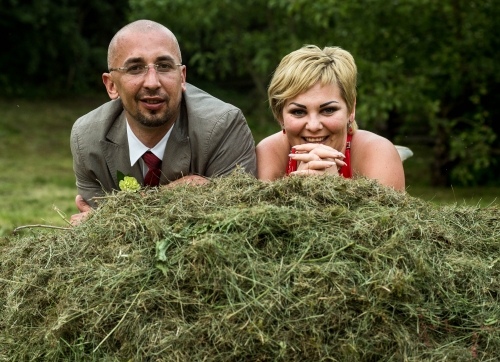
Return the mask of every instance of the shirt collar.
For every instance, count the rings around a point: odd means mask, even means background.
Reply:
[[[132,167],[141,158],[143,154],[149,150],[154,154],[162,161],[168,139],[174,126],[174,124],[162,139],[152,148],[145,146],[136,136],[131,129],[127,120],[126,124],[127,128],[127,135],[129,148],[130,162]]]

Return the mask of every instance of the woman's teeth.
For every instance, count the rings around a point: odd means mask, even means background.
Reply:
[[[326,137],[313,137],[315,138],[311,137],[304,137],[304,139],[308,142],[313,143],[317,143],[322,142],[328,138]]]

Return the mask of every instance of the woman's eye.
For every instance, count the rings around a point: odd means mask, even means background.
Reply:
[[[323,113],[329,115],[333,114],[336,110],[336,108],[326,108],[322,110]]]
[[[305,111],[298,109],[294,109],[296,110],[292,110],[291,113],[292,115],[297,116],[301,116],[305,115]]]

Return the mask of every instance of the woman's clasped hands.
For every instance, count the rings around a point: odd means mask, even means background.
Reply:
[[[345,155],[331,147],[323,144],[307,143],[293,146],[292,151],[289,155],[290,158],[297,161],[297,170],[289,174],[294,175],[320,175],[325,174],[338,175],[341,168],[347,164],[344,161]]]

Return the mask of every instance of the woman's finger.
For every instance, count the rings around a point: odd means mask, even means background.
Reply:
[[[321,175],[325,173],[324,171],[312,170],[303,170],[299,171],[295,171],[290,173],[290,175],[301,176],[317,175]]]
[[[298,144],[292,147],[298,150],[304,151],[308,152],[316,148],[330,147],[322,144],[316,143],[305,143],[303,144]]]
[[[309,162],[322,160],[320,159],[322,158],[317,155],[312,153],[303,153],[301,154],[296,153],[292,154],[289,154],[289,157],[292,159],[302,162]]]
[[[343,160],[338,159],[334,159],[334,161],[336,164],[338,169],[339,169],[344,166],[347,166],[347,162],[346,164]]]
[[[311,169],[307,170],[298,170],[290,173],[290,175],[305,176],[323,175],[327,173],[334,176],[339,174],[335,167],[332,167],[324,170],[315,170]]]
[[[307,153],[297,154],[299,153],[289,154],[290,158],[301,162],[305,162],[320,161],[320,160],[325,161],[335,162],[340,161],[339,165],[343,166],[343,160],[344,158],[342,154],[338,153],[321,153],[320,155],[310,152],[312,153]]]
[[[321,158],[345,158],[345,155],[329,146],[313,144],[303,144],[301,145],[297,145],[293,147],[295,150],[296,154],[305,154],[309,153],[318,155]]]
[[[320,160],[319,161],[303,162],[298,166],[297,171],[306,170],[315,170],[324,171],[325,169],[332,168],[337,169],[337,165],[335,162]]]

